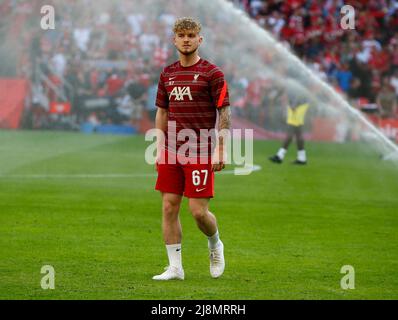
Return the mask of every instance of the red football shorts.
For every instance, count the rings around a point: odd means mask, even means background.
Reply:
[[[214,195],[214,173],[212,170],[212,166],[210,158],[206,163],[201,164],[198,159],[196,164],[190,163],[183,164],[177,159],[173,165],[170,161],[161,161],[157,166],[158,175],[155,189],[161,192],[183,195],[189,198],[212,198]]]

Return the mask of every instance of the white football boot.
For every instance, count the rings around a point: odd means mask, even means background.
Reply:
[[[184,270],[173,266],[169,266],[165,268],[166,271],[159,275],[156,275],[151,279],[156,280],[184,280]]]
[[[217,278],[221,276],[223,273],[225,268],[224,251],[224,246],[220,239],[220,244],[214,249],[209,249],[210,251],[210,273],[213,278]]]

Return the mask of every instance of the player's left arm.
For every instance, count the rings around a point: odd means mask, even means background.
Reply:
[[[218,135],[218,139],[215,151],[214,152],[212,162],[213,166],[212,167],[213,171],[219,171],[223,169],[227,160],[226,149],[227,138],[229,137],[229,131],[231,123],[231,112],[229,100],[229,96],[227,83],[224,76],[223,72],[218,68],[213,69],[210,83],[211,91],[212,98],[215,103],[216,108],[219,116]]]
[[[214,156],[213,161],[213,171],[220,171],[225,168],[225,164],[227,160],[226,146],[230,128],[231,124],[231,110],[229,106],[224,106],[226,107],[218,108],[219,120],[219,124],[218,128],[219,134],[218,139],[218,143],[216,147]]]

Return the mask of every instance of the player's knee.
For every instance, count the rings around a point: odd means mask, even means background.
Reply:
[[[190,209],[192,215],[196,221],[203,221],[205,218],[207,214],[207,208],[205,208],[198,206],[191,206]]]
[[[163,214],[167,217],[172,217],[177,215],[178,213],[178,204],[174,203],[170,201],[164,201],[163,206]]]

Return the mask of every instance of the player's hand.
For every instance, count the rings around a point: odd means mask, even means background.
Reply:
[[[212,166],[212,171],[216,172],[219,171],[220,171],[225,168],[225,164],[222,162],[218,162],[220,163],[213,163]]]
[[[158,167],[161,160],[161,155],[159,154],[157,154],[155,162],[155,168],[158,173]]]
[[[216,148],[212,160],[212,171],[216,172],[219,171],[223,170],[225,167],[226,158],[227,158],[226,154],[223,149],[225,148]]]

